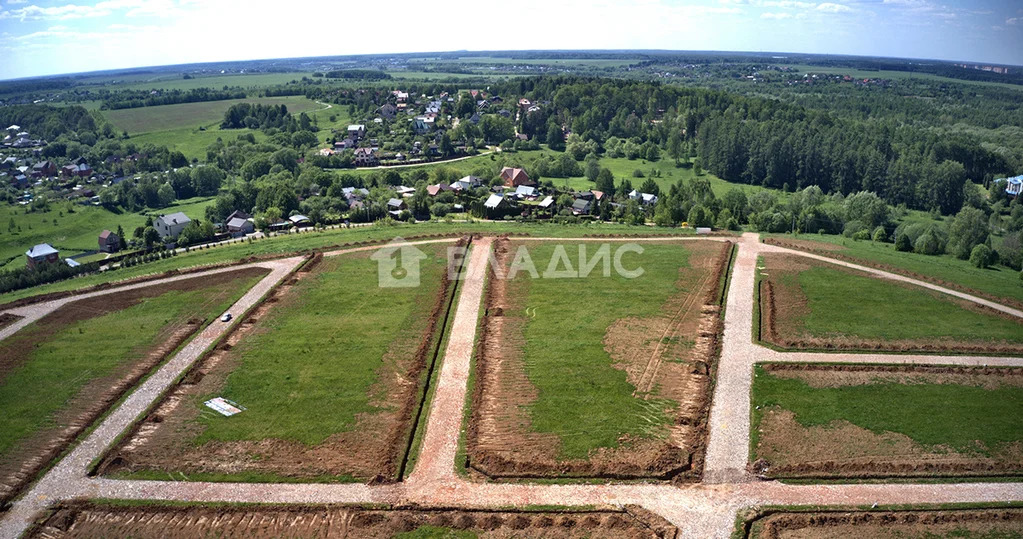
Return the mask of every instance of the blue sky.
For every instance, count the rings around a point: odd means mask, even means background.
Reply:
[[[564,49],[650,49],[764,51],[849,54],[958,60],[1023,65],[1023,0],[837,0],[824,2],[793,0],[715,0],[689,1],[655,0],[521,0],[508,4],[484,2],[357,2],[233,0],[104,0],[90,3],[82,1],[0,0],[0,79],[116,68],[198,62],[303,56],[460,50]],[[487,6],[500,5],[503,9],[488,14]]]

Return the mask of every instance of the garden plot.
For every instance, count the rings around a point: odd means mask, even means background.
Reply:
[[[0,342],[0,439],[0,500],[11,497],[110,406],[207,322],[216,318],[269,271],[262,268],[249,268],[149,286],[72,301]]]
[[[280,537],[397,538],[607,538],[674,538],[679,531],[664,519],[638,507],[573,511],[482,511],[447,509],[367,509],[332,506],[238,506],[214,507],[105,505],[81,502],[60,506],[28,533],[28,537],[132,537],[137,538]]]
[[[467,440],[468,468],[490,478],[606,477],[611,478],[694,478],[702,468],[706,421],[721,330],[720,298],[733,244],[729,242],[643,243],[643,252],[622,256],[624,269],[643,268],[642,276],[628,279],[613,270],[605,278],[600,265],[586,277],[534,278],[525,270],[510,279],[497,278],[497,273],[507,275],[525,245],[539,274],[552,268],[551,260],[562,260],[558,252],[567,253],[573,267],[593,258],[600,246],[598,242],[520,243],[502,240],[495,244],[497,267],[487,286],[486,310],[476,352],[476,370]],[[612,255],[623,244],[611,242]],[[583,244],[589,250],[584,257],[579,254]]]
[[[743,537],[754,539],[842,539],[850,537],[869,537],[879,539],[920,539],[965,538],[1005,539],[1020,537],[1023,529],[1023,508],[1013,508],[923,510],[867,511],[848,510],[771,512],[748,523],[747,532]]]
[[[397,479],[412,427],[412,416],[426,381],[424,368],[440,329],[436,319],[449,299],[444,245],[423,248],[428,257],[421,262],[421,286],[414,288],[379,288],[377,266],[369,251],[327,258],[283,285],[247,319],[216,351],[201,360],[100,466],[101,473],[138,478],[255,481],[381,481]],[[225,399],[243,411],[228,417],[203,404],[217,398]]]
[[[1023,473],[1023,368],[790,364],[767,364],[756,367],[753,389],[752,454],[754,471],[768,478],[862,479],[897,477],[978,477],[1017,476]]]
[[[760,338],[767,342],[785,349],[915,352],[947,352],[1016,355],[1023,355],[1023,319],[945,294],[905,283],[883,279],[854,270],[799,256],[770,254],[763,257],[763,268],[759,270]]]

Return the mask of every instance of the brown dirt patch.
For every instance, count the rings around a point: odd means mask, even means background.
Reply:
[[[271,309],[302,301],[294,286],[300,281],[317,275],[331,266],[313,257],[309,271],[300,271],[279,287],[213,352],[199,360],[179,384],[171,388],[163,400],[101,464],[99,474],[118,474],[149,470],[188,475],[197,473],[228,474],[250,473],[315,480],[327,477],[350,476],[362,481],[384,482],[397,480],[422,387],[421,377],[438,335],[438,319],[447,303],[451,284],[443,271],[443,280],[424,320],[414,337],[395,341],[388,350],[377,381],[369,390],[370,404],[379,408],[371,413],[358,414],[353,429],[330,436],[319,445],[309,446],[300,442],[275,439],[255,441],[212,441],[199,446],[192,443],[201,433],[203,428],[197,419],[202,410],[197,404],[201,396],[218,393],[224,386],[228,376],[241,366],[242,356],[231,350],[248,335],[273,331],[272,324],[262,322]],[[370,257],[369,251],[351,256]]]
[[[748,527],[745,537],[761,539],[844,539],[850,537],[868,537],[882,539],[897,539],[943,537],[1023,537],[1023,508],[996,508],[991,509],[935,510],[790,512],[772,513],[755,519]]]
[[[816,267],[823,267],[837,271],[872,278],[878,278],[866,273],[795,255],[764,254],[765,267],[759,282],[760,339],[783,349],[798,350],[871,351],[939,353],[945,352],[1002,355],[1023,355],[1023,344],[1010,342],[970,341],[950,337],[919,339],[886,340],[853,336],[833,336],[825,337],[809,335],[802,322],[809,313],[808,299],[797,281],[797,273]],[[929,294],[940,300],[983,315],[994,316],[1019,323],[1019,318],[976,303],[898,281],[887,281],[894,286]]]
[[[667,439],[622,439],[620,447],[597,449],[584,459],[560,459],[560,440],[557,435],[532,431],[527,408],[537,397],[537,390],[527,378],[522,351],[524,317],[505,314],[523,312],[527,279],[515,283],[518,293],[510,294],[508,280],[490,278],[485,303],[486,310],[476,351],[476,383],[473,390],[472,411],[467,439],[468,468],[490,479],[511,478],[592,477],[623,479],[647,478],[693,480],[700,476],[706,435],[706,422],[721,331],[719,282],[727,272],[732,244],[697,242],[685,247],[691,251],[689,268],[680,269],[679,281],[688,292],[677,294],[664,303],[661,316],[646,318],[621,318],[607,329],[602,344],[614,361],[614,367],[625,371],[639,398],[667,399],[675,404],[669,412],[674,417]],[[498,263],[507,270],[517,246],[499,240],[494,247]]]
[[[23,317],[16,315],[8,313],[2,313],[0,316],[0,330],[14,323]]]
[[[125,507],[78,502],[60,506],[28,532],[27,537],[124,537],[149,538],[176,537],[191,538],[222,537],[327,537],[388,538],[426,526],[474,533],[483,538],[676,538],[679,530],[662,518],[633,505],[621,509],[551,512],[506,511],[480,511],[448,509],[366,509],[331,506],[228,507],[214,508],[154,506],[146,507]]]
[[[852,256],[839,252],[845,248],[834,244],[813,241],[773,238],[764,238],[763,243],[791,249],[799,250],[865,266],[927,282],[966,293],[1019,309],[1023,309],[1023,301],[1012,298],[999,296],[964,286],[958,283],[919,273],[899,267],[867,259]]]
[[[72,441],[87,428],[141,379],[204,325],[205,320],[192,319],[170,323],[155,340],[161,344],[154,347],[140,349],[134,354],[137,359],[126,363],[109,375],[88,382],[54,418],[54,425],[23,441],[6,456],[0,459],[0,502],[9,500]],[[136,289],[72,302],[45,316],[0,344],[0,383],[15,368],[30,359],[30,353],[37,345],[73,323],[100,316],[136,305],[146,298],[158,296],[171,291],[190,291],[215,287],[235,280],[267,275],[269,270],[262,268],[249,268],[241,270]]]
[[[921,384],[948,384],[974,386],[990,390],[1005,386],[1016,387],[1023,387],[1023,369],[991,367],[908,365],[831,365],[809,364],[783,364],[773,363],[762,367],[774,377],[801,380],[814,388],[836,387],[882,383]]]

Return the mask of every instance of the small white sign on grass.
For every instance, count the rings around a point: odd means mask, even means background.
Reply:
[[[244,411],[244,408],[237,404],[221,397],[218,397],[204,402],[204,404],[208,407],[225,416],[231,416]]]

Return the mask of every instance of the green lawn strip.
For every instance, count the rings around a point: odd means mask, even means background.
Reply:
[[[960,307],[939,294],[877,278],[860,275],[828,267],[814,267],[798,273],[798,282],[808,299],[809,313],[803,321],[806,329],[813,336],[824,337],[841,335],[890,340],[948,338],[968,341],[1023,342],[1023,325],[1017,321],[980,313]]]
[[[335,433],[348,431],[355,426],[357,415],[387,409],[372,403],[371,386],[391,367],[384,358],[395,339],[417,339],[429,314],[445,266],[442,247],[423,249],[434,255],[422,262],[422,286],[415,288],[382,288],[377,286],[377,263],[366,256],[358,255],[324,260],[319,269],[297,284],[293,303],[283,303],[266,316],[261,324],[271,331],[254,333],[234,349],[241,359],[239,367],[229,375],[223,390],[216,395],[198,396],[196,406],[211,397],[222,396],[248,408],[244,413],[231,417],[205,413],[197,419],[205,428],[193,442],[280,439],[316,445]]]
[[[228,287],[219,287],[216,292],[207,289],[185,292],[171,291],[157,297],[145,299],[138,305],[72,324],[37,346],[30,360],[12,371],[0,388],[0,408],[5,412],[0,418],[0,455],[6,456],[20,442],[42,429],[56,426],[53,416],[71,401],[86,384],[109,374],[137,356],[138,352],[155,346],[162,330],[169,325],[193,318],[211,318],[225,310],[259,279],[238,279]],[[0,349],[17,346],[33,334],[33,326],[29,326],[5,341]]]
[[[586,458],[592,449],[617,447],[623,434],[638,437],[665,436],[670,402],[655,398],[647,401],[634,397],[635,386],[628,382],[625,371],[614,368],[602,342],[608,327],[619,318],[656,316],[669,296],[679,291],[676,286],[679,268],[687,265],[688,252],[681,246],[645,245],[643,255],[631,255],[645,271],[638,279],[628,279],[615,274],[604,278],[598,270],[588,278],[532,279],[522,272],[515,279],[531,279],[527,283],[512,282],[510,293],[524,284],[528,287],[526,306],[536,315],[527,319],[524,331],[524,359],[527,377],[538,390],[538,399],[528,407],[532,427],[535,431],[555,434],[562,440],[561,455],[565,458]],[[530,246],[530,254],[539,271],[547,268],[556,248],[552,243]],[[578,262],[578,248],[566,242],[568,255],[574,267]]]
[[[690,235],[692,231],[681,229],[659,229],[647,227],[608,224],[572,225],[489,222],[454,222],[433,221],[424,223],[330,229],[320,232],[308,232],[275,236],[254,241],[234,243],[182,253],[175,257],[128,268],[119,269],[111,273],[95,274],[20,290],[0,295],[0,305],[25,297],[52,292],[76,289],[117,280],[158,273],[173,269],[216,264],[259,255],[285,255],[308,249],[317,249],[349,242],[379,240],[387,241],[398,236],[406,237],[427,234],[457,234],[476,232],[487,234],[526,233],[536,236],[565,237],[578,237],[588,234],[615,234],[667,236]]]
[[[1018,301],[1023,301],[1023,282],[1019,278],[1019,272],[1003,266],[981,269],[974,266],[967,260],[960,260],[950,255],[932,256],[909,252],[896,251],[893,244],[867,241],[855,241],[841,236],[804,234],[794,237],[802,241],[820,242],[822,248],[827,249],[834,245],[845,246],[843,250],[836,251],[837,254],[876,263],[886,264],[907,271],[953,283],[998,297],[1011,298]],[[794,238],[790,235],[769,235],[782,240]]]
[[[397,539],[474,539],[480,535],[470,530],[460,530],[444,527],[430,526],[428,525],[419,527],[414,530],[400,533],[394,536]]]
[[[1019,441],[1023,435],[1023,388],[1007,386],[991,389],[963,385],[923,383],[919,384],[879,383],[829,388],[815,388],[801,380],[776,377],[757,365],[752,392],[753,416],[750,441],[754,448],[759,438],[757,434],[765,411],[774,406],[793,412],[798,423],[806,427],[825,426],[835,421],[844,420],[877,434],[891,432],[903,434],[925,446],[947,445],[960,453],[986,454],[1002,445]]]

